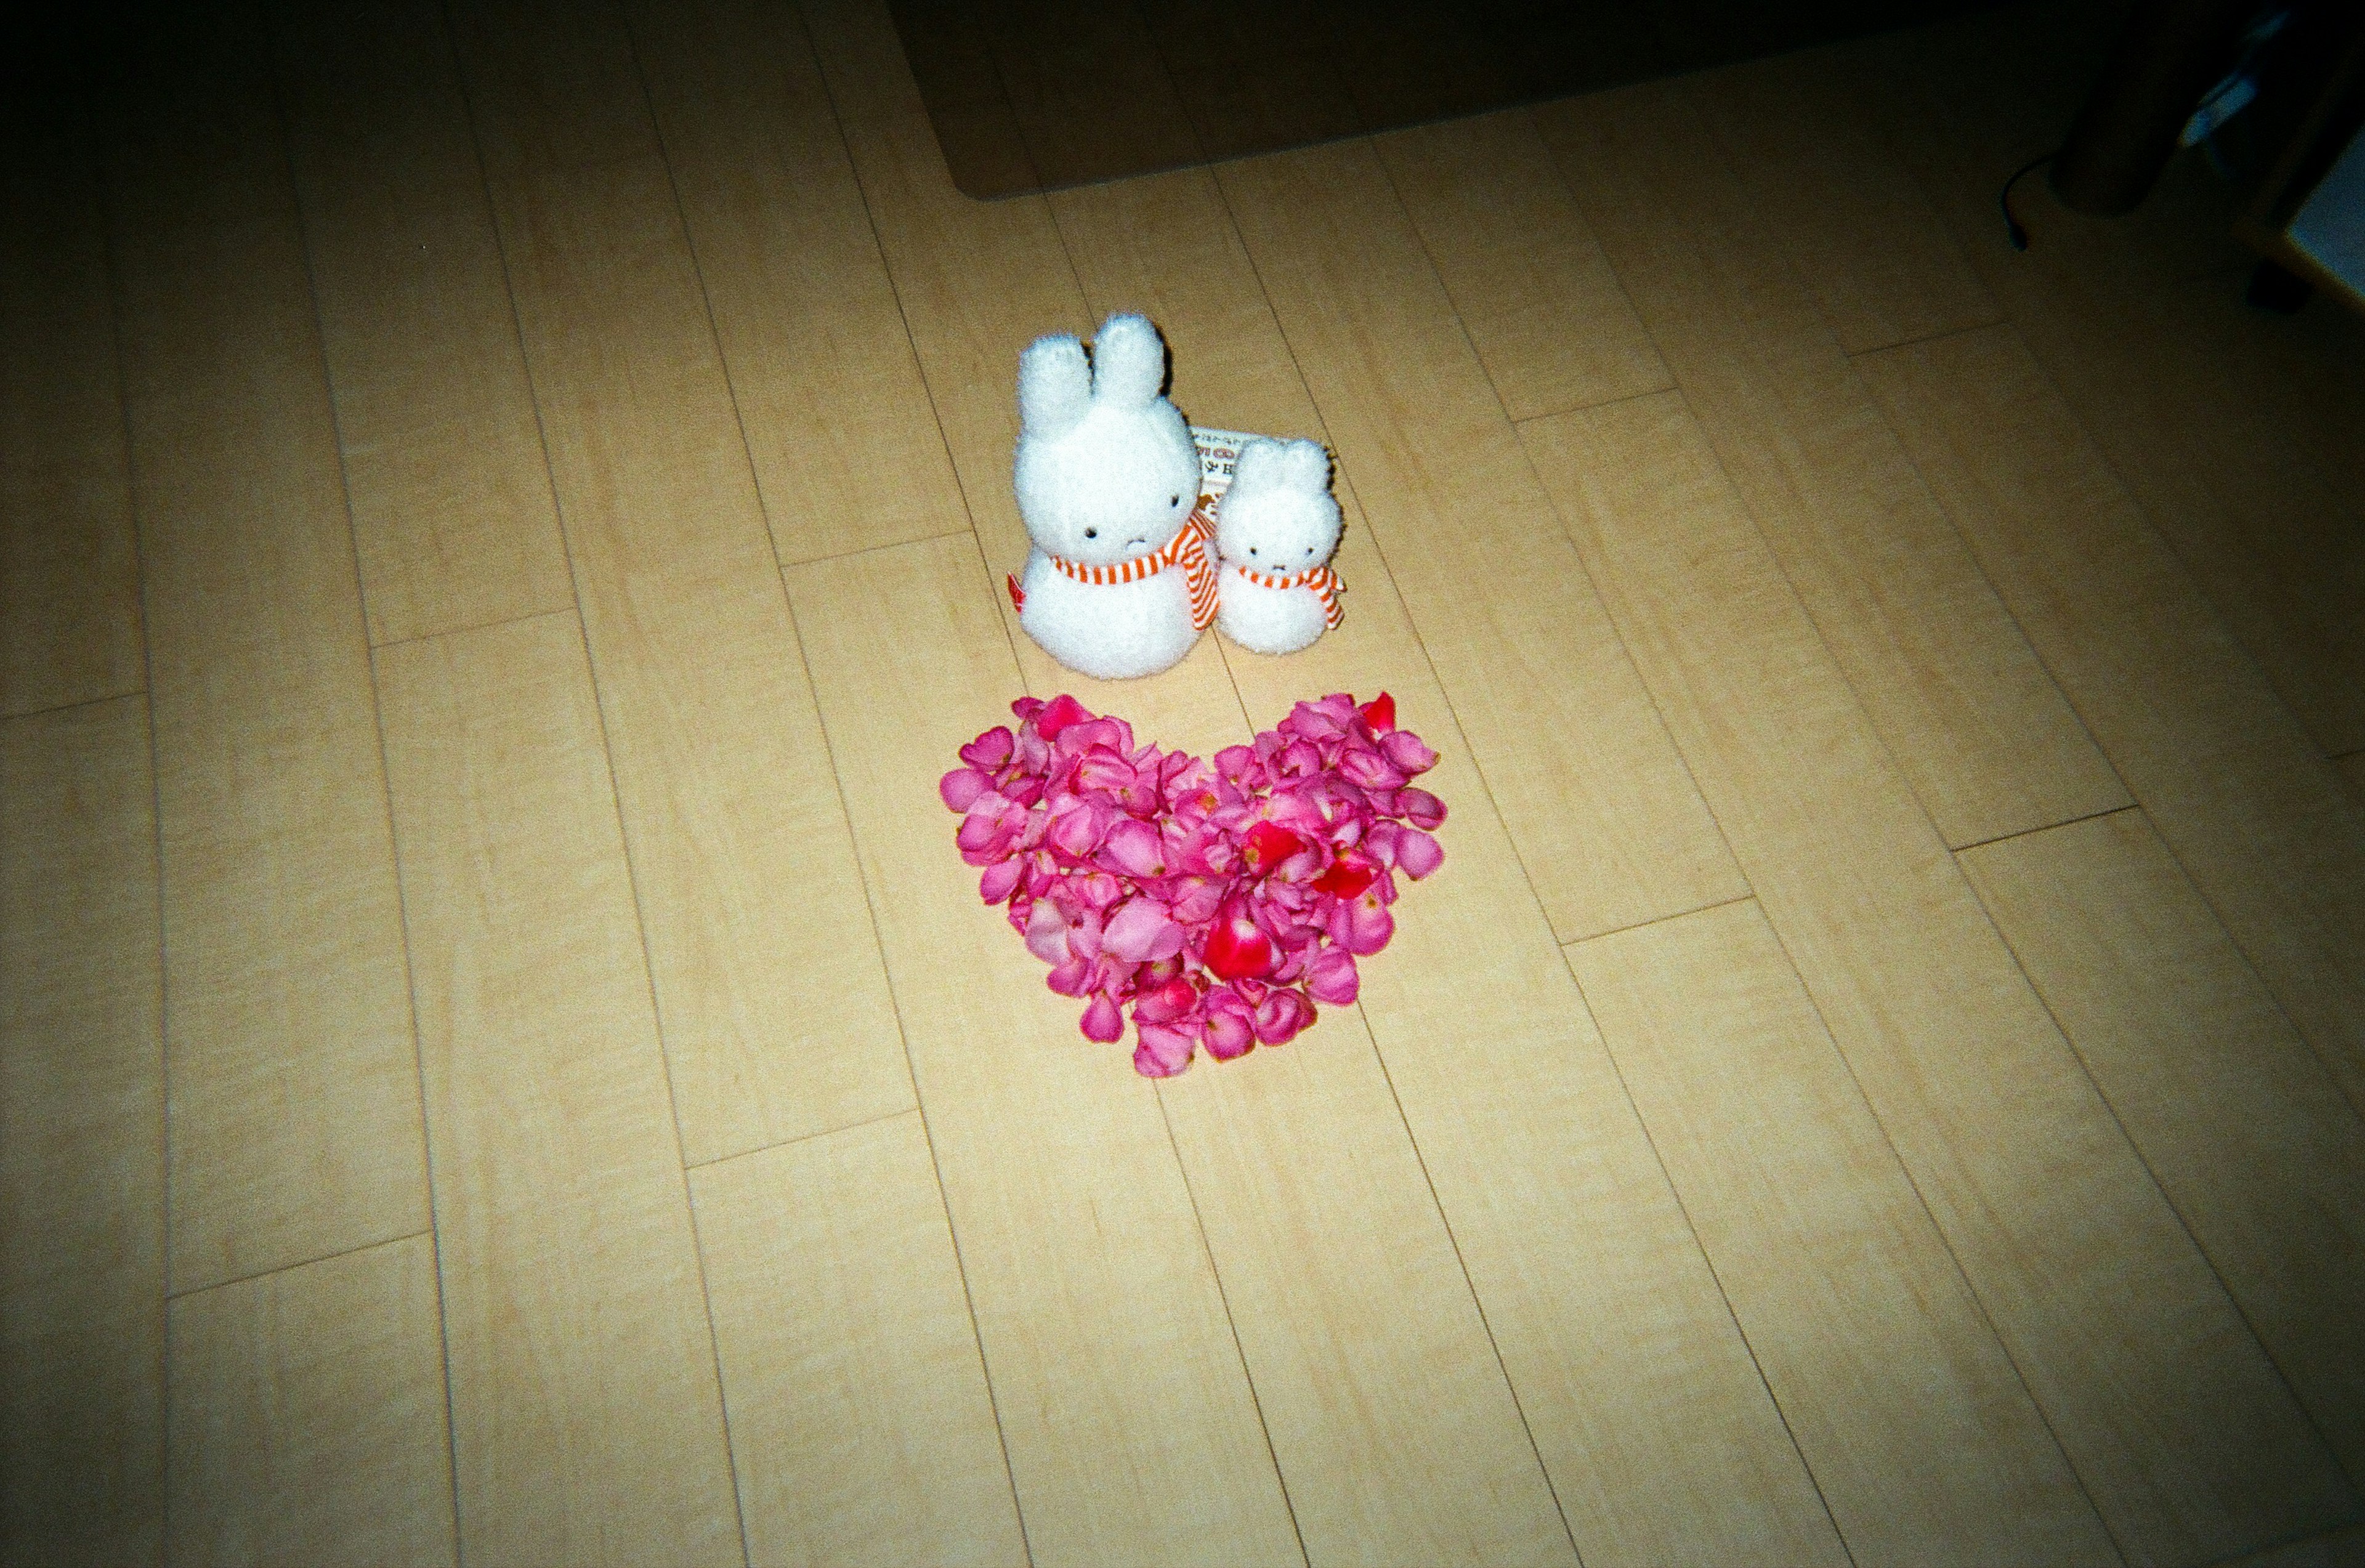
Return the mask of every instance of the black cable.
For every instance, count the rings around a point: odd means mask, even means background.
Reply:
[[[2008,239],[2016,251],[2024,252],[2029,248],[2030,237],[2027,230],[2016,218],[2010,205],[2010,198],[2012,188],[2020,179],[2057,157],[2060,150],[2057,149],[2024,164],[2005,182],[1999,196],[1999,203],[2006,224]]]

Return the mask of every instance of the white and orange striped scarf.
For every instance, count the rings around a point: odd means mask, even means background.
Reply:
[[[1084,565],[1046,554],[1052,566],[1072,580],[1098,587],[1138,582],[1175,566],[1185,571],[1194,630],[1204,631],[1215,622],[1217,590],[1213,552],[1214,528],[1204,496],[1200,507],[1192,513],[1174,537],[1157,552],[1109,566]],[[1009,585],[1014,603],[1023,610],[1024,596],[1014,577]]]
[[[1308,588],[1316,593],[1324,606],[1326,629],[1335,629],[1341,623],[1343,613],[1338,598],[1342,585],[1337,575],[1327,566],[1315,566],[1284,577],[1257,573],[1245,566],[1234,566],[1232,569],[1251,582],[1271,588]]]

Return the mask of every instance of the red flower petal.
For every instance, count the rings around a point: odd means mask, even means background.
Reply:
[[[1358,710],[1374,734],[1381,734],[1394,729],[1396,723],[1395,708],[1392,696],[1384,691],[1373,700]]]

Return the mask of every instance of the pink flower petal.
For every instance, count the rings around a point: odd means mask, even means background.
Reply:
[[[1380,749],[1391,763],[1407,776],[1421,774],[1434,767],[1438,759],[1437,754],[1410,731],[1396,730],[1380,738]]]
[[[1186,1016],[1200,1005],[1199,993],[1190,981],[1178,977],[1141,994],[1136,1002],[1134,1015],[1136,1024],[1167,1024]]]
[[[1089,721],[1093,716],[1071,696],[1063,693],[1046,704],[1032,716],[1032,728],[1046,741],[1056,740],[1060,732],[1071,723]]]
[[[1109,831],[1102,847],[1102,861],[1116,870],[1138,877],[1153,877],[1164,874],[1163,846],[1159,829],[1148,823],[1129,818],[1117,822]]]
[[[1146,895],[1137,897],[1115,911],[1101,936],[1104,948],[1126,961],[1138,963],[1169,957],[1181,951],[1186,934],[1171,918],[1165,905]]]
[[[940,780],[939,792],[944,804],[953,812],[965,812],[981,796],[992,790],[992,781],[988,774],[974,767],[964,767],[947,772]]]
[[[958,752],[961,760],[971,767],[990,772],[996,771],[1009,761],[1016,747],[1012,734],[1006,727],[997,726],[981,734]]]
[[[1047,963],[1059,964],[1070,958],[1068,941],[1069,923],[1053,902],[1047,900],[1034,906],[1025,935],[1028,950]]]
[[[1437,840],[1427,833],[1409,828],[1402,831],[1396,848],[1396,862],[1407,874],[1417,879],[1428,876],[1441,865],[1444,852]]]
[[[1424,790],[1407,789],[1398,791],[1397,805],[1398,812],[1419,829],[1433,829],[1441,823],[1447,814],[1444,805],[1436,796]]]
[[[1095,995],[1080,1019],[1080,1028],[1086,1037],[1099,1043],[1112,1043],[1122,1037],[1124,1031],[1124,1020],[1117,1005],[1107,994]]]
[[[1306,991],[1315,1001],[1334,1005],[1347,1005],[1355,1002],[1359,993],[1360,978],[1353,957],[1338,947],[1324,947],[1309,964],[1304,982]]]
[[[1159,1078],[1175,1076],[1188,1067],[1197,1041],[1194,1034],[1175,1025],[1152,1024],[1138,1029],[1139,1041],[1134,1058],[1135,1070],[1143,1076]]]
[[[1026,868],[1022,861],[1014,858],[1005,860],[986,868],[980,880],[980,895],[985,903],[997,904],[1006,901],[1017,888]]]
[[[1254,1017],[1255,1033],[1261,1042],[1270,1045],[1284,1044],[1315,1020],[1315,1010],[1303,995],[1293,990],[1283,989],[1271,992],[1257,1008]]]

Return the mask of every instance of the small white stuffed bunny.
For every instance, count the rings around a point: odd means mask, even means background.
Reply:
[[[1341,511],[1329,491],[1329,461],[1324,449],[1315,442],[1256,440],[1244,444],[1216,515],[1220,560],[1218,626],[1230,640],[1254,652],[1277,655],[1303,650],[1341,620],[1339,579],[1327,564],[1341,535]]]
[[[1153,324],[1138,315],[1117,314],[1104,322],[1088,364],[1083,346],[1071,335],[1046,336],[1023,351],[1018,385],[1022,428],[1013,472],[1018,504],[1034,545],[1021,578],[1011,579],[1010,590],[1025,631],[1062,666],[1107,679],[1147,676],[1178,664],[1215,617],[1216,589],[1208,522],[1199,510],[1201,471],[1196,447],[1182,415],[1160,394],[1165,369],[1164,345]]]

